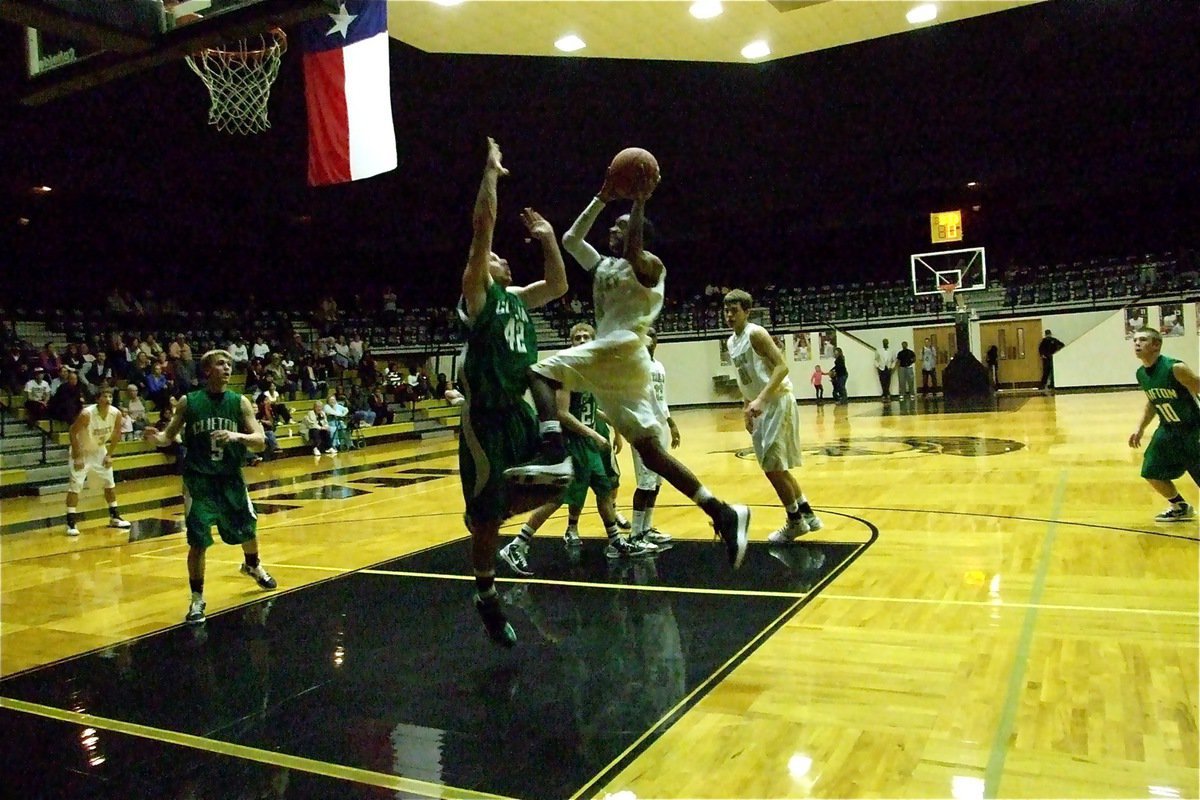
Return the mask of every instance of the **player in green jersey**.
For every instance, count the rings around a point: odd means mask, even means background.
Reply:
[[[576,476],[560,500],[536,508],[516,538],[498,552],[498,556],[518,574],[528,576],[533,574],[528,563],[528,549],[533,537],[544,523],[565,503],[568,507],[568,522],[564,537],[564,544],[574,552],[582,544],[578,531],[578,522],[589,488],[595,493],[597,510],[605,527],[609,542],[605,552],[608,558],[655,556],[661,549],[655,546],[631,541],[629,537],[621,536],[619,518],[615,508],[615,498],[619,483],[619,474],[612,455],[621,450],[622,440],[618,433],[611,441],[609,427],[598,409],[594,396],[588,392],[567,392],[559,390],[557,394],[559,417],[563,430],[565,447],[572,459]],[[580,322],[571,328],[570,335],[571,346],[579,346],[595,339],[594,327]]]
[[[233,366],[232,355],[223,349],[206,352],[201,360],[201,371],[205,378],[205,388],[191,392],[182,398],[167,428],[161,432],[153,427],[145,428],[144,437],[159,447],[166,447],[182,432],[185,453],[182,471],[188,548],[188,567],[191,598],[185,621],[190,624],[202,624],[206,620],[203,592],[207,548],[213,544],[211,528],[215,525],[222,540],[229,544],[241,545],[245,560],[240,570],[265,589],[275,589],[277,584],[260,563],[256,533],[257,519],[242,473],[247,451],[260,452],[265,448],[265,435],[248,397],[227,389]]]
[[[1195,508],[1184,500],[1173,482],[1187,472],[1200,487],[1200,405],[1196,402],[1200,390],[1200,377],[1182,361],[1161,354],[1162,337],[1158,330],[1142,327],[1133,334],[1134,352],[1143,364],[1136,372],[1138,384],[1147,396],[1148,400],[1138,427],[1129,437],[1129,447],[1137,448],[1150,421],[1157,415],[1159,423],[1144,454],[1141,475],[1161,495],[1170,501],[1171,507],[1154,517],[1157,522],[1173,522],[1195,520]]]
[[[459,454],[460,471],[466,508],[465,520],[472,535],[472,563],[477,592],[474,601],[490,639],[503,646],[512,647],[517,639],[504,614],[493,582],[500,524],[512,514],[531,508],[504,479],[504,470],[529,458],[538,448],[539,428],[534,412],[523,397],[528,387],[528,368],[537,358],[537,334],[527,312],[561,297],[567,290],[565,267],[552,226],[536,212],[526,207],[521,216],[530,237],[541,244],[544,261],[544,278],[522,287],[512,286],[512,274],[507,261],[491,251],[498,207],[497,182],[508,170],[503,167],[501,148],[489,137],[487,160],[473,211],[473,238],[463,276],[459,315],[466,328],[466,342],[457,379],[464,396]],[[537,506],[562,493],[565,484],[538,491]]]

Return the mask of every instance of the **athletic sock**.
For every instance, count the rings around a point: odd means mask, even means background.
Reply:
[[[526,545],[529,545],[536,532],[529,524],[524,524],[519,533],[517,539]]]
[[[813,513],[812,509],[805,495],[802,493],[797,499],[798,508],[801,514],[809,514]]]
[[[798,501],[794,501],[786,506],[785,507],[786,513],[789,520],[801,519],[802,515]]]
[[[204,582],[203,580],[193,580],[189,579],[189,586],[194,598],[202,596],[203,592]]]
[[[704,510],[709,516],[715,520],[720,513],[725,508],[725,504],[717,499],[706,487],[702,485],[697,490],[692,497],[693,502]]]
[[[118,508],[118,503],[114,502],[108,505],[110,518],[115,519],[119,518],[120,516]]]
[[[561,422],[557,420],[545,421],[539,423],[539,431],[542,447],[557,455],[564,450]]]
[[[1169,500],[1170,503],[1177,508],[1181,508],[1187,505],[1186,500],[1181,496],[1183,495],[1177,493],[1174,497]]]
[[[632,511],[631,535],[638,536],[646,530],[645,524],[646,514],[645,510],[635,510]]]
[[[255,553],[245,553],[244,556],[246,565],[252,569],[259,567],[260,560],[257,552]]]
[[[74,528],[76,526],[77,518],[77,509],[73,507],[68,507],[66,513],[68,527]]]

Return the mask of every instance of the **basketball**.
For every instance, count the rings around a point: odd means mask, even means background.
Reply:
[[[624,199],[633,199],[644,198],[650,194],[657,185],[660,174],[658,162],[650,152],[642,148],[630,147],[619,152],[612,161],[608,174],[610,186],[617,195]]]

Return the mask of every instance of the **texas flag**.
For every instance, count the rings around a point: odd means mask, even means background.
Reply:
[[[388,37],[386,28],[387,0],[343,0],[338,11],[314,19],[303,25],[304,63],[309,141],[308,183],[313,187],[367,178],[397,168],[397,153],[391,106]]]

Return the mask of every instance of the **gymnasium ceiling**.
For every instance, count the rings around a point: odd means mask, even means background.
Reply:
[[[572,33],[587,44],[572,57],[720,62],[745,62],[740,49],[754,39],[768,42],[771,54],[755,61],[779,59],[1029,5],[1042,0],[943,0],[934,4],[939,12],[934,21],[913,26],[906,19],[906,13],[923,0],[724,0],[720,16],[699,20],[690,15],[691,0],[472,0],[449,6],[431,0],[392,2],[389,14],[389,35],[425,52],[539,56],[564,56],[554,42]]]

